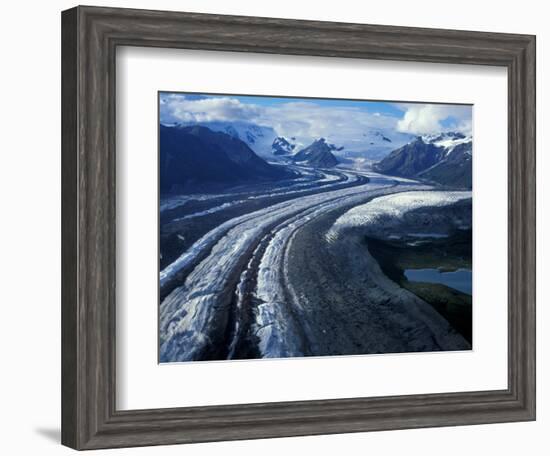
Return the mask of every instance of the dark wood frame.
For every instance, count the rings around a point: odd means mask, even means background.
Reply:
[[[77,449],[86,449],[273,437],[535,420],[535,36],[366,25],[92,7],[78,7],[62,12],[62,443]],[[118,411],[115,405],[115,49],[122,45],[341,57],[502,66],[508,68],[509,170],[509,303],[508,388],[504,390],[240,405]]]

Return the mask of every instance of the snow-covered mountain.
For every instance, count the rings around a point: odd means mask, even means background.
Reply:
[[[272,144],[272,151],[273,155],[279,155],[277,156],[285,155],[289,155],[293,154],[296,148],[296,145],[293,141],[281,136],[275,138]]]
[[[344,143],[345,149],[336,155],[344,159],[343,161],[351,163],[361,167],[366,164],[380,160],[387,156],[394,150],[412,141],[415,137],[414,135],[395,131],[387,129],[371,129],[362,133],[361,137],[352,138]]]
[[[267,182],[293,178],[297,176],[294,172],[284,167],[271,164],[257,155],[245,142],[225,132],[217,132],[203,126],[167,126],[161,125],[159,133],[160,149],[160,172],[161,192],[165,194],[212,190],[241,183],[250,183]]]
[[[374,170],[384,174],[406,177],[415,177],[454,187],[471,188],[472,184],[472,137],[459,132],[445,132],[436,135],[420,136],[413,141],[393,151],[389,155],[373,166]]]
[[[258,155],[271,160],[285,157],[296,153],[319,139],[317,137],[282,135],[272,127],[245,122],[210,122],[203,124],[214,131],[222,131],[247,143]],[[331,150],[337,157],[352,163],[356,160],[376,161],[382,159],[394,150],[412,141],[416,137],[411,134],[399,132],[389,129],[368,129],[359,136],[351,138],[341,136],[338,131],[326,133],[325,140],[328,146],[336,144]]]
[[[433,144],[444,149],[443,155],[439,162],[427,169],[419,173],[418,177],[443,184],[453,186],[468,188],[472,188],[472,137],[464,135],[460,133],[449,133],[446,137],[433,139]]]
[[[285,162],[289,160],[316,167],[330,167],[338,165],[357,168],[372,168],[377,171],[386,174],[407,177],[416,177],[452,186],[471,187],[471,161],[472,137],[459,132],[444,132],[432,135],[418,136],[389,129],[367,129],[359,135],[352,137],[346,137],[343,131],[336,129],[323,138],[304,136],[284,136],[278,133],[274,127],[245,122],[214,121],[195,124],[176,124],[182,127],[195,125],[204,126],[215,132],[221,132],[242,141],[264,160]]]
[[[275,161],[284,159],[319,139],[319,137],[283,135],[273,127],[242,121],[213,121],[209,122],[180,123],[176,125],[185,126],[199,125],[207,127],[213,131],[223,132],[246,143],[255,153],[265,159]],[[359,166],[382,159],[392,151],[400,147],[414,139],[414,135],[399,132],[389,129],[367,129],[358,136],[350,137],[337,130],[326,132],[326,144],[339,144],[331,150],[343,162],[353,165],[360,162]]]
[[[447,155],[453,151],[457,146],[470,143],[470,149],[471,151],[472,135],[466,135],[460,132],[454,132],[444,132],[439,134],[433,135],[428,135],[422,136],[423,141],[427,143],[431,143],[436,146],[445,148]]]
[[[273,142],[278,135],[272,127],[258,125],[253,123],[245,122],[233,122],[215,121],[213,122],[207,122],[187,124],[178,124],[182,126],[199,125],[204,126],[213,131],[222,132],[227,134],[246,143],[254,152],[265,159],[272,159],[273,155],[271,149]]]

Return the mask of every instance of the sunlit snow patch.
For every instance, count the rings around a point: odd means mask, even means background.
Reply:
[[[364,228],[366,232],[373,228],[379,231],[396,226],[407,212],[424,207],[440,207],[452,204],[471,197],[471,191],[412,191],[378,197],[368,203],[357,206],[348,211],[338,218],[326,235],[327,241],[332,242],[338,239],[343,231],[358,227]]]

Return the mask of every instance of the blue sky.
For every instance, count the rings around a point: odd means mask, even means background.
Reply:
[[[305,98],[283,97],[253,96],[234,96],[228,95],[233,98],[244,104],[251,104],[264,107],[275,107],[283,105],[302,101],[316,106],[320,108],[354,108],[366,112],[377,112],[399,117],[403,114],[403,111],[390,102],[354,100],[330,99]],[[215,98],[218,96],[211,96],[197,95],[194,99]]]
[[[414,135],[435,134],[443,131],[456,130],[470,135],[472,126],[472,108],[468,105],[418,103],[300,98],[231,95],[197,94],[162,92],[159,94],[160,110],[160,122],[164,124],[182,123],[187,124],[217,122],[244,122],[273,128],[278,135],[289,137],[295,136],[307,139],[322,137],[331,138],[336,143],[347,143],[361,137],[365,131],[374,130],[382,131],[388,134],[409,134]]]

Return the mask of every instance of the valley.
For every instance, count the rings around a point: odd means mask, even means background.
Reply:
[[[240,123],[229,125],[220,122],[207,125],[160,126],[159,277],[159,362],[171,362],[466,350],[471,349],[471,273],[471,137],[452,132],[420,137],[388,132],[370,131],[361,140],[372,149],[373,164],[366,153],[357,153],[320,136],[305,143],[294,137],[276,136],[274,130]]]
[[[361,237],[347,235],[338,239],[330,239],[330,232],[339,217],[347,211],[382,196],[414,191],[429,192],[431,187],[410,180],[351,170],[302,168],[292,165],[292,170],[303,173],[301,179],[268,189],[253,186],[246,190],[242,185],[223,195],[199,194],[161,200],[161,252],[169,261],[161,261],[160,282],[160,361],[176,361],[303,356],[468,349],[470,344],[428,303],[394,282],[383,273]],[[180,244],[169,241],[174,235],[182,240]]]

